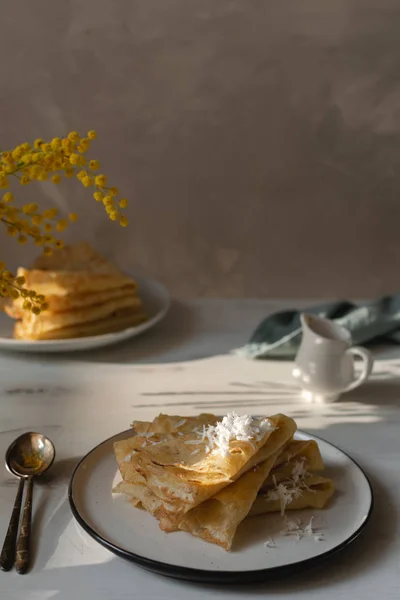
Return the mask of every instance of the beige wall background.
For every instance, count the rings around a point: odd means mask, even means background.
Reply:
[[[2,149],[29,139],[62,135],[72,129],[84,132],[93,128],[100,134],[91,154],[102,162],[103,170],[131,201],[129,212],[131,227],[123,230],[107,220],[104,211],[79,184],[23,188],[20,200],[37,200],[81,213],[81,221],[66,234],[67,241],[85,238],[125,268],[138,266],[164,282],[175,296],[371,296],[400,289],[400,2],[392,0],[68,0],[2,1],[0,28],[0,76],[1,145]],[[19,247],[2,235],[0,251],[12,265],[29,262],[33,250]]]

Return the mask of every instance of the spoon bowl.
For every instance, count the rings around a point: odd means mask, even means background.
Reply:
[[[16,439],[7,450],[5,460],[8,471],[15,476],[26,478],[41,475],[50,468],[54,461],[55,457],[55,449],[51,440],[42,434],[31,432],[27,432]]]
[[[7,450],[5,459],[7,471],[19,478],[19,484],[12,514],[0,556],[0,568],[5,571],[11,570],[15,560],[16,571],[22,575],[27,572],[30,564],[30,542],[33,484],[34,478],[41,475],[50,468],[55,458],[55,449],[51,440],[42,434],[31,432],[27,432],[16,439]],[[27,482],[27,488],[20,534],[17,542],[18,527],[25,481]]]

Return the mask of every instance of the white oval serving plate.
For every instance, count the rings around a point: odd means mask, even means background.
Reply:
[[[129,273],[137,281],[139,288],[139,292],[145,310],[149,317],[147,321],[139,325],[127,328],[118,332],[85,337],[57,340],[29,341],[13,339],[13,329],[14,321],[4,313],[0,311],[0,350],[35,353],[48,353],[81,351],[99,348],[120,342],[136,336],[153,327],[165,316],[170,306],[170,297],[165,287],[154,280]]]

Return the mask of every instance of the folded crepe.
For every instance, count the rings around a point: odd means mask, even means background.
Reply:
[[[37,315],[23,309],[24,298],[20,297],[4,308],[8,315],[15,319],[19,319],[14,328],[14,337],[18,339],[37,340],[65,339],[110,333],[137,325],[147,320],[141,301],[137,294],[137,283],[122,273],[87,244],[83,243],[72,246],[68,246],[48,257],[43,256],[36,260],[32,269],[19,268],[18,275],[25,277],[25,287],[33,289],[39,294],[45,295],[48,308]]]
[[[48,332],[66,327],[86,324],[103,319],[119,311],[126,309],[130,309],[133,315],[141,312],[142,304],[140,298],[133,296],[125,296],[89,306],[63,312],[54,313],[48,310],[44,311],[38,315],[28,312],[23,318],[24,331],[35,338]]]
[[[310,508],[323,509],[333,495],[335,490],[333,481],[320,475],[310,474],[304,481],[304,485],[296,494],[291,485],[288,493],[284,501],[284,510],[296,510]],[[282,515],[282,494],[274,488],[270,488],[257,496],[249,512],[249,516],[254,516],[274,512],[280,512]]]
[[[259,492],[250,512],[250,516],[279,511],[283,515],[286,510],[294,510],[308,508],[324,508],[334,493],[334,486],[333,481],[314,472],[323,469],[323,462],[316,442],[311,441],[299,452],[293,452],[289,455],[293,458],[287,462],[282,462],[280,457],[260,488]],[[295,450],[296,442],[292,442],[291,447]]]
[[[280,473],[282,473],[282,465],[288,464],[294,460],[306,460],[308,470],[315,471],[320,471],[324,469],[324,464],[317,442],[314,440],[296,440],[292,439],[285,447],[279,456],[272,472],[273,475],[276,468],[280,466]]]
[[[132,297],[136,297],[137,288],[137,284],[132,281],[133,283],[116,288],[92,293],[59,295],[46,295],[46,301],[48,308],[47,314],[63,313],[67,311],[73,311],[105,303],[111,300],[117,300],[121,298]],[[26,312],[23,308],[24,299],[20,297],[14,300],[13,304],[5,307],[5,312],[11,317],[17,319],[25,317]]]
[[[163,501],[147,487],[145,478],[135,471],[125,467],[123,463],[130,461],[134,449],[133,438],[114,443],[114,450],[121,473],[129,477],[130,482],[123,480],[112,489],[113,493],[122,493],[129,497],[133,506],[143,508],[156,517],[160,518],[164,529],[168,529],[169,521],[163,520],[162,511],[175,512],[179,507],[179,501]],[[203,426],[215,425],[218,420],[216,416],[207,413],[201,414],[196,417],[184,417],[176,415],[166,415],[162,413],[151,422],[135,420],[131,425],[135,433],[152,439],[156,433],[165,434],[177,433],[181,435],[185,433],[201,431]]]
[[[160,413],[152,422],[140,421],[133,421],[131,426],[137,434],[156,433],[174,433],[178,432],[189,433],[197,430],[202,431],[203,426],[214,425],[219,419],[214,415],[206,413],[203,413],[195,417],[185,417],[174,415],[168,415]]]
[[[185,514],[178,524],[178,528],[204,540],[221,546],[227,551],[231,550],[233,540],[238,526],[248,515],[256,499],[258,491],[273,465],[277,456],[277,452],[268,459],[244,474],[235,482],[224,488],[214,496],[203,502]]]
[[[273,485],[292,478],[294,473],[294,477],[302,476],[303,472],[316,472],[324,470],[324,465],[317,442],[313,440],[301,441],[303,440],[292,440],[278,457],[276,462],[273,468],[263,484],[262,489],[268,489]]]
[[[240,473],[242,468],[246,466],[262,447],[268,451],[262,458],[266,458],[293,436],[296,426],[293,420],[283,415],[278,414],[267,419],[259,419],[246,416],[242,418],[250,420],[244,425],[249,431],[237,437],[232,437],[227,444],[226,452],[220,452],[229,423],[224,424],[224,420],[217,422],[216,429],[217,437],[215,446],[210,448],[211,440],[203,424],[203,430],[194,430],[184,433],[180,436],[176,433],[166,434],[156,433],[151,437],[139,434],[131,438],[115,443],[115,449],[129,446],[132,456],[129,465],[145,477],[150,488],[153,484],[156,490],[160,491],[157,483],[158,475],[161,479],[165,473],[172,482],[176,480],[175,473],[182,471],[200,473],[204,478],[227,482]],[[218,440],[218,425],[223,430]],[[170,498],[166,491],[166,499]]]
[[[229,442],[227,454],[221,453],[219,448],[209,448],[210,438],[200,432],[160,434],[153,432],[151,436],[138,435],[115,443],[114,450],[124,482],[139,486],[145,486],[162,502],[157,502],[147,491],[131,488],[132,495],[140,500],[141,504],[159,519],[161,528],[168,531],[178,528],[183,515],[217,493],[255,467],[274,456],[270,469],[275,461],[275,455],[293,436],[296,426],[293,420],[283,415],[276,415],[267,419],[253,419],[247,425],[254,434],[247,439],[234,439]],[[224,420],[217,423],[216,428],[224,432]],[[137,474],[145,480],[138,482]],[[260,479],[260,486],[265,479],[266,475]],[[115,491],[122,491],[122,486]]]
[[[98,253],[86,243],[75,244],[54,252],[51,256],[41,256],[33,264],[32,269],[19,268],[17,274],[26,278],[26,287],[46,296],[56,295],[60,296],[90,293],[118,288],[128,285],[132,285],[132,279],[124,274],[116,267]]]
[[[25,329],[24,322],[22,321],[17,322],[14,327],[14,338],[21,339],[34,341],[39,340],[52,340],[76,338],[93,336],[111,333],[124,330],[127,328],[136,326],[148,320],[147,316],[144,312],[129,309],[116,312],[101,320],[64,327],[47,331],[38,331],[37,329],[33,332],[30,328]]]
[[[112,490],[113,493],[121,493],[127,496],[133,506],[144,509],[155,517],[160,520],[160,528],[166,531],[176,530],[176,527],[168,528],[169,521],[164,528],[161,525],[163,518],[163,511],[167,510],[168,512],[173,513],[179,508],[179,502],[175,501],[167,502],[162,500],[151,491],[147,486],[144,480],[140,481],[139,479],[135,482],[128,483],[123,480],[116,485]]]

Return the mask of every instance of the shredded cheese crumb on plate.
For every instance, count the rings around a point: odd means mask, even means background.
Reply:
[[[323,541],[324,535],[317,530],[313,525],[314,516],[313,515],[305,526],[300,519],[290,519],[285,517],[284,529],[281,533],[286,536],[289,535],[294,535],[298,541],[305,537],[312,537],[316,541]]]

